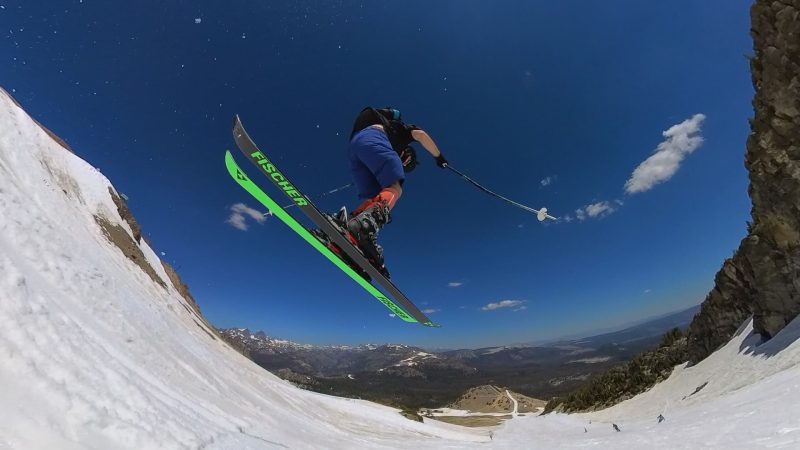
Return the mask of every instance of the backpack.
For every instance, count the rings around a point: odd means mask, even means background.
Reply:
[[[392,147],[404,163],[403,166],[405,172],[410,172],[417,166],[416,153],[414,148],[410,145],[413,139],[409,140],[410,134],[406,124],[402,120],[400,111],[391,107],[380,108],[366,107],[358,115],[351,134],[351,139],[358,132],[369,126],[378,124],[382,125]],[[415,129],[418,127],[411,125],[410,129]]]

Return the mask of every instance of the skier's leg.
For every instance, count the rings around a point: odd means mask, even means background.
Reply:
[[[398,181],[382,190],[377,196],[364,202],[353,214],[347,225],[348,230],[358,243],[359,248],[364,252],[368,259],[388,277],[388,272],[385,267],[382,247],[377,242],[378,231],[384,226],[391,221],[390,211],[403,192]]]
[[[347,226],[360,242],[368,240],[375,246],[377,231],[390,221],[389,211],[393,208],[402,194],[402,184],[404,180],[404,174],[401,160],[397,154],[391,147],[387,142],[372,142],[372,147],[356,153],[360,162],[369,169],[375,180],[382,188],[372,198],[365,201],[354,211],[353,217]]]
[[[401,161],[398,155],[391,146],[385,134],[379,130],[370,129],[355,136],[351,146],[351,167],[363,170],[364,168],[368,169],[372,179],[360,181],[362,185],[370,187],[359,191],[359,195],[364,201],[354,212],[354,216],[368,209],[377,202],[382,202],[387,204],[390,210],[394,207],[402,192],[402,185],[405,175]],[[363,171],[358,173],[354,172],[354,176],[366,178]],[[378,189],[374,189],[377,184]]]
[[[390,210],[394,208],[395,205],[400,198],[402,194],[402,187],[400,181],[398,181],[386,187],[377,195],[381,198],[381,200],[386,202]]]
[[[382,187],[369,168],[362,162],[351,151],[350,162],[350,166],[351,176],[353,181],[359,198],[365,202],[369,202],[380,192]]]
[[[396,203],[402,195],[402,188],[399,181],[387,187],[383,188],[379,194],[373,198],[367,199],[360,204],[352,213],[354,217],[378,202],[383,202],[387,204],[389,209],[393,209]]]
[[[356,209],[351,212],[351,215],[357,215],[360,213],[372,204],[374,199],[370,198],[365,200],[356,208]]]
[[[368,128],[356,134],[349,145],[349,155],[351,172],[357,187],[359,197],[363,200],[371,199],[378,195],[384,188],[392,187],[401,192],[400,186],[404,182],[405,175],[400,157],[391,146],[387,137],[382,131],[374,128]]]
[[[351,169],[359,169],[353,170],[354,178],[363,177],[361,184],[369,188],[359,189],[359,196],[365,200],[356,210],[347,225],[348,229],[358,242],[359,246],[377,267],[383,267],[383,250],[377,243],[377,232],[391,220],[390,211],[394,206],[402,193],[401,185],[404,180],[404,173],[401,160],[382,131],[375,129],[367,129],[355,135],[350,145]],[[363,172],[364,168],[368,169],[372,180]]]

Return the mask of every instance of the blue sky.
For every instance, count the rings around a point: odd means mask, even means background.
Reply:
[[[490,2],[486,1],[324,2],[235,1],[231,2],[0,1],[0,81],[33,116],[61,136],[130,198],[129,204],[155,249],[179,270],[209,321],[220,327],[246,327],[308,344],[394,342],[440,347],[469,347],[526,342],[613,326],[699,303],[713,284],[713,276],[745,235],[750,206],[743,158],[751,109],[749,1]],[[395,283],[444,327],[435,330],[401,322],[277,220],[248,221],[246,232],[228,223],[233,205],[259,206],[226,174],[222,154],[233,146],[229,125],[238,113],[251,135],[303,192],[313,195],[350,182],[345,147],[354,116],[364,105],[392,105],[433,136],[452,165],[508,197],[572,220],[543,226],[532,215],[485,195],[421,154],[422,164],[406,181],[404,193],[380,239]],[[329,211],[358,204],[352,188],[321,199],[318,206]],[[279,194],[242,161],[243,166],[272,194]]]

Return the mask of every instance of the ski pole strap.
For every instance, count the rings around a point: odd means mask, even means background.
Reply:
[[[536,214],[540,222],[547,218],[553,220],[557,220],[556,218],[547,214],[547,209],[543,208],[539,210],[530,207],[507,198],[483,186],[479,183],[465,174],[453,167],[449,163],[444,166],[456,174],[484,192],[490,195],[500,199],[512,205],[532,213]]]

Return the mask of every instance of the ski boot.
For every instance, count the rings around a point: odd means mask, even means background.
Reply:
[[[312,229],[311,232],[317,239],[364,279],[371,282],[371,278],[366,271],[353,261],[338,245],[334,243],[332,239],[319,229]],[[334,215],[323,213],[325,217],[337,230],[340,234],[348,239],[353,246],[357,248],[357,242],[349,233],[346,228],[347,214],[345,207],[342,207],[338,213]]]
[[[358,247],[373,266],[389,279],[389,273],[384,263],[383,249],[377,242],[377,235],[379,230],[386,224],[391,222],[391,217],[389,208],[387,203],[383,201],[377,201],[361,212],[348,220],[346,225],[349,232],[357,243]]]

